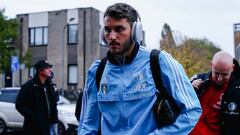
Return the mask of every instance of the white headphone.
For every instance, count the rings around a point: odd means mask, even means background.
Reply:
[[[132,26],[131,36],[134,41],[139,43],[143,40],[142,33],[143,29],[142,28],[142,24],[139,20],[138,22],[136,21],[135,21]],[[107,40],[106,42],[104,27],[102,26],[100,30],[99,39],[99,44],[103,46],[107,46]]]

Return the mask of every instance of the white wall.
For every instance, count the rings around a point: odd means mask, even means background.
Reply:
[[[33,13],[29,14],[29,24],[28,22],[29,26],[27,27],[41,27],[48,26],[48,12],[42,12],[38,13]]]

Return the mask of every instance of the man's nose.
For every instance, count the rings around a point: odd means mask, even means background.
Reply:
[[[217,78],[218,81],[222,81],[223,79],[223,78],[220,74]]]
[[[111,31],[109,36],[110,40],[116,39],[117,33],[115,31]]]

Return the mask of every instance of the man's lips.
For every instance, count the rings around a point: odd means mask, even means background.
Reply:
[[[118,47],[118,45],[113,44],[108,47],[111,49],[117,49]]]
[[[120,44],[118,43],[111,43],[108,45],[112,46],[116,46]]]
[[[113,48],[118,48],[119,47],[119,43],[110,43],[109,46],[110,48],[115,49]]]
[[[110,44],[110,46],[118,46],[118,44]]]

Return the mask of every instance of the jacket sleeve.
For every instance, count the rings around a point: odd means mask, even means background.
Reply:
[[[36,120],[37,119],[34,115],[34,113],[32,109],[31,108],[32,101],[33,95],[32,95],[29,87],[25,84],[26,85],[22,85],[17,97],[16,102],[15,108],[16,106],[16,108],[20,113],[22,115],[26,118],[24,119],[28,118],[32,120]]]
[[[160,55],[159,62],[161,67],[161,71],[163,82],[164,85],[169,95],[170,94],[174,98],[177,104],[180,109],[180,113],[178,117],[175,122],[171,125],[162,127],[163,128],[157,129],[156,129],[151,133],[148,135],[170,135],[168,134],[175,135],[187,135],[193,128],[197,122],[200,116],[202,111],[201,108],[198,98],[182,66],[177,61],[173,59],[171,55],[170,55],[164,51],[162,51]]]
[[[79,124],[78,135],[98,134],[100,119],[100,113],[99,108],[97,102],[97,94],[98,90],[96,86],[95,75],[96,69],[99,63],[98,64],[94,63],[90,68],[88,72],[88,75],[84,90],[82,102],[82,107],[81,111]]]
[[[197,74],[193,75],[190,79],[191,84],[194,80],[200,79],[198,75],[199,74]]]
[[[52,96],[51,102],[52,102],[51,108],[52,112],[51,121],[53,123],[58,123],[59,119],[58,121],[58,116],[57,103],[59,99],[59,95],[57,91],[56,86],[54,83],[50,83],[49,89],[51,93],[50,95]]]
[[[190,79],[191,84],[194,80],[200,79],[204,81],[208,80],[210,75],[211,75],[211,71],[207,73],[201,73],[193,75]]]

